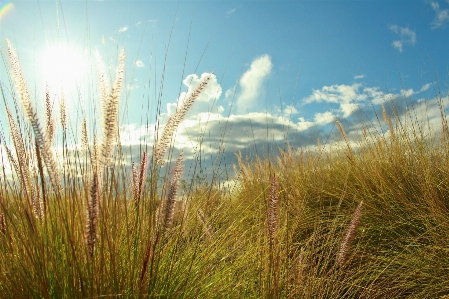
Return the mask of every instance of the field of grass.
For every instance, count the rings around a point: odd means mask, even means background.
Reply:
[[[1,151],[13,169],[12,179],[7,178],[6,161],[2,161],[0,189],[0,298],[449,298],[449,138],[443,104],[441,108],[441,128],[429,130],[428,125],[409,114],[407,124],[395,114],[389,115],[395,109],[387,102],[377,124],[366,124],[357,140],[349,139],[340,123],[336,123],[339,141],[311,148],[285,147],[267,157],[238,157],[233,188],[220,188],[212,183],[181,179],[183,171],[183,157],[173,157],[174,163],[163,162],[169,152],[171,140],[184,116],[208,81],[207,77],[170,119],[149,155],[142,151],[140,164],[128,169],[111,156],[119,157],[124,149],[117,142],[118,127],[117,120],[123,73],[124,52],[120,54],[114,85],[108,87],[100,63],[98,82],[102,107],[101,138],[90,140],[85,121],[79,137],[84,142],[82,151],[65,151],[58,160],[53,149],[56,123],[52,122],[52,108],[47,98],[46,117],[38,118],[13,47],[8,43],[9,66],[15,89],[14,95],[2,94],[9,117],[9,129],[1,133]],[[63,146],[69,130],[62,121]],[[15,107],[7,107],[7,97],[13,97]],[[385,135],[380,129],[381,125],[389,128]]]

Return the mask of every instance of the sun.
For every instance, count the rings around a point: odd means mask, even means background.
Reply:
[[[42,53],[42,66],[43,78],[50,88],[59,93],[63,91],[65,93],[69,93],[77,87],[82,79],[86,68],[86,62],[81,52],[63,45],[54,45],[49,47]]]

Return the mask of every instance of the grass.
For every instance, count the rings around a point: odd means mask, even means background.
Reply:
[[[182,154],[173,165],[163,160],[178,126],[208,81],[208,76],[169,120],[151,156],[142,151],[140,164],[129,169],[109,158],[125,150],[117,143],[118,111],[123,76],[124,52],[120,53],[115,82],[111,88],[106,83],[104,69],[99,61],[99,88],[102,105],[101,144],[96,135],[90,143],[86,119],[82,120],[83,151],[66,151],[60,166],[53,151],[55,129],[48,91],[46,95],[46,123],[42,126],[33,107],[14,49],[8,42],[11,75],[14,80],[16,93],[8,95],[2,90],[13,146],[7,145],[2,131],[2,148],[13,168],[13,180],[6,179],[6,165],[2,163],[2,178],[0,186],[0,298],[416,298],[449,298],[449,142],[444,109],[441,104],[441,131],[424,132],[427,124],[408,114],[412,121],[407,124],[396,114],[390,116],[383,106],[383,122],[366,126],[357,139],[349,139],[341,122],[336,122],[341,140],[316,148],[284,148],[274,157],[252,157],[251,163],[240,155],[236,166],[235,188],[229,193],[210,183],[192,178],[181,185]],[[6,104],[9,97],[24,108],[10,112]],[[381,126],[388,126],[388,134],[381,133]],[[65,137],[67,122],[62,131]],[[161,171],[164,164],[169,171]]]

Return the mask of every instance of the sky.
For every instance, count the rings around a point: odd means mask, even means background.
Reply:
[[[382,104],[395,103],[399,117],[406,117],[407,108],[413,105],[421,118],[429,118],[432,124],[439,124],[438,98],[448,103],[449,35],[449,0],[334,1],[142,1],[107,0],[99,1],[0,1],[0,43],[3,59],[0,69],[0,81],[5,90],[8,105],[12,106],[12,87],[9,80],[5,38],[9,39],[17,52],[29,87],[33,94],[38,111],[43,111],[43,86],[48,83],[54,98],[55,111],[58,110],[60,94],[64,89],[70,121],[75,131],[83,117],[87,118],[90,135],[99,127],[98,94],[96,87],[96,52],[100,55],[113,82],[120,49],[125,49],[126,58],[125,86],[121,94],[120,135],[122,144],[131,149],[132,159],[137,160],[142,143],[152,147],[155,134],[154,125],[158,121],[162,126],[176,110],[177,103],[209,73],[214,72],[212,79],[187,115],[177,133],[174,148],[175,154],[183,150],[187,161],[201,161],[201,169],[205,171],[218,164],[225,168],[234,163],[236,153],[264,155],[287,142],[296,148],[316,145],[319,138],[322,143],[332,139],[336,119],[342,124],[349,136],[356,135],[364,125],[376,123]],[[8,125],[3,107],[0,111],[0,120],[3,132],[7,132]]]

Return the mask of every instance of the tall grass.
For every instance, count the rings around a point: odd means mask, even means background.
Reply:
[[[127,169],[110,157],[120,157],[121,148],[118,142],[118,110],[124,71],[125,53],[120,51],[115,83],[109,87],[100,58],[98,82],[102,107],[101,142],[96,135],[89,144],[89,124],[84,118],[81,127],[82,150],[66,155],[61,166],[53,153],[57,125],[53,120],[50,93],[45,91],[45,127],[40,124],[12,45],[7,42],[11,70],[16,92],[8,95],[2,92],[7,111],[12,145],[5,143],[5,133],[1,132],[2,147],[13,170],[13,179],[6,179],[7,166],[3,160],[0,190],[0,298],[7,298],[299,298],[444,298],[449,295],[449,259],[447,243],[449,239],[449,176],[448,137],[443,124],[441,131],[424,132],[425,124],[415,119],[406,125],[397,114],[391,115],[382,107],[384,122],[367,126],[357,139],[350,139],[339,121],[335,124],[341,136],[334,144],[321,145],[319,150],[287,147],[279,151],[277,158],[254,157],[250,163],[240,155],[236,167],[235,188],[230,193],[206,182],[189,181],[187,185],[181,185],[183,155],[172,165],[163,161],[176,129],[209,80],[210,75],[190,94],[168,122],[151,155],[142,152],[140,165]],[[22,104],[22,109],[9,110],[6,97]],[[165,165],[170,170],[165,177],[160,168]],[[440,105],[442,121],[445,125],[444,106]],[[384,125],[389,129],[387,134],[379,133]]]

